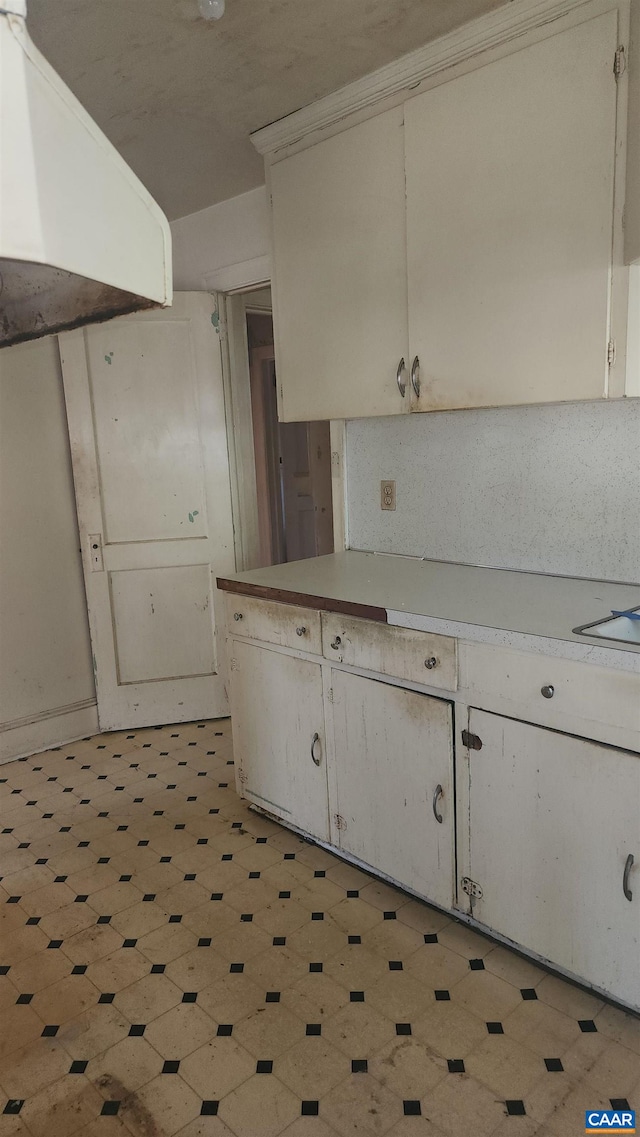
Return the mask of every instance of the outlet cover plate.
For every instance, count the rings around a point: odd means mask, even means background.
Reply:
[[[382,480],[380,485],[381,493],[381,510],[396,510],[396,484],[394,480]]]

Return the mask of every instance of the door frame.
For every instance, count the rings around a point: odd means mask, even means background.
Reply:
[[[230,292],[216,292],[218,324],[221,346],[231,480],[232,509],[237,572],[258,566],[260,557],[259,521],[251,394],[251,380],[246,319],[247,310],[251,309],[251,293],[272,285],[269,277],[257,282],[248,271]],[[349,549],[346,464],[346,421],[333,419],[330,423],[334,552]]]

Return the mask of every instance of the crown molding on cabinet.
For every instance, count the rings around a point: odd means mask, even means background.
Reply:
[[[482,52],[507,42],[531,30],[557,20],[577,9],[590,6],[591,0],[511,0],[507,4],[474,20],[348,85],[251,134],[251,141],[260,154],[269,155],[296,142],[313,131],[331,126],[349,114],[370,107],[384,98],[415,86],[432,76],[465,61]]]

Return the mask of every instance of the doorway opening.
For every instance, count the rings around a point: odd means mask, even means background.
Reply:
[[[227,297],[226,309],[230,338],[235,340],[235,353],[231,351],[231,379],[236,408],[241,394],[238,386],[249,386],[245,406],[251,420],[252,463],[255,474],[255,530],[251,549],[245,541],[244,567],[262,567],[331,553],[334,549],[330,429],[329,421],[280,423],[277,412],[277,378],[270,287]],[[240,513],[240,525],[246,520]],[[237,453],[236,462],[243,459]]]

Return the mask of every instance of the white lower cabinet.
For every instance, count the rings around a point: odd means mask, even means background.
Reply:
[[[463,777],[468,778],[469,822],[468,864],[462,868],[483,892],[472,904],[473,916],[481,923],[627,1003],[640,1007],[640,755],[474,709],[470,710],[469,731],[481,741],[481,749],[470,749]]]
[[[231,696],[234,748],[238,789],[243,796],[287,822],[322,840],[329,840],[327,780],[325,757],[322,670],[319,663],[297,658],[260,646],[235,640],[231,654]]]
[[[340,849],[438,904],[450,908],[453,902],[454,874],[454,823],[452,733],[452,709],[449,702],[335,669],[331,674],[334,759],[338,816],[337,835]]]

